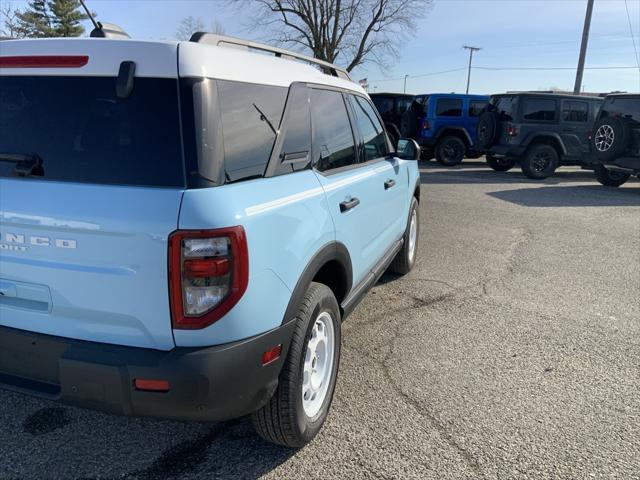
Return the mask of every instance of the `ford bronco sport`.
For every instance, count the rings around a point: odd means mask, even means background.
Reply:
[[[492,95],[487,111],[482,114],[478,124],[478,145],[485,150],[489,166],[497,171],[508,171],[518,162],[524,174],[531,179],[543,179],[553,174],[559,165],[573,165],[588,166],[589,140],[593,124],[603,100],[599,98],[568,95],[527,93]]]
[[[419,147],[409,139],[399,141],[400,152],[394,151],[368,95],[336,66],[260,44],[208,34],[196,34],[189,42],[155,42],[99,38],[3,41],[0,56],[0,387],[112,413],[204,421],[228,419],[251,414],[258,433],[270,441],[296,448],[309,442],[324,423],[333,396],[340,357],[341,323],[386,269],[404,275],[415,265],[418,237]]]
[[[622,185],[633,175],[640,177],[640,95],[621,94],[607,96],[594,126],[591,147],[597,161],[595,168],[595,174],[598,181],[603,185],[616,187]]]

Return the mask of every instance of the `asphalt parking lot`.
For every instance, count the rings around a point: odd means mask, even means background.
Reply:
[[[589,172],[566,167],[544,182],[529,181],[517,170],[497,174],[478,162],[467,162],[461,168],[443,169],[432,163],[422,165],[421,231],[418,266],[405,278],[384,277],[344,325],[342,363],[334,405],[325,429],[311,445],[297,452],[266,444],[257,437],[245,419],[214,425],[125,418],[62,406],[0,390],[0,479],[177,478],[417,478],[496,478],[640,478],[640,182],[633,180],[617,190],[599,186]]]

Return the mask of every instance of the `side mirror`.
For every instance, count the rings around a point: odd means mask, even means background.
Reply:
[[[421,153],[421,149],[419,144],[415,140],[407,138],[401,138],[398,142],[396,150],[396,157],[406,160],[412,160],[416,161],[420,159]]]

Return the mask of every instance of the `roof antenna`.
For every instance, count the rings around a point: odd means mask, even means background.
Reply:
[[[127,39],[131,37],[120,27],[114,24],[98,22],[95,17],[87,7],[84,0],[79,0],[80,3],[94,26],[94,29],[90,32],[90,37],[95,38],[106,38]]]

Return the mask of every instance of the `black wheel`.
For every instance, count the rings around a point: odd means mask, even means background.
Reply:
[[[499,158],[492,155],[487,155],[486,158],[487,163],[493,170],[501,172],[505,172],[509,170],[515,166],[516,161],[511,158]]]
[[[528,178],[537,180],[544,179],[553,174],[559,165],[559,156],[554,147],[544,144],[538,144],[530,147],[521,161],[521,167],[523,172]]]
[[[324,424],[333,398],[340,359],[341,329],[341,319],[339,306],[331,290],[325,285],[313,282],[309,287],[298,310],[296,317],[296,324],[286,361],[280,374],[278,387],[269,402],[252,416],[252,422],[258,434],[267,441],[292,448],[299,448],[310,442],[318,433]]]
[[[478,144],[481,149],[488,149],[496,142],[498,130],[498,116],[496,112],[485,112],[480,115],[477,127],[477,136]]]
[[[630,174],[609,170],[601,165],[597,165],[594,170],[596,178],[602,185],[613,187],[618,187],[625,183],[630,177]]]
[[[466,145],[460,138],[453,136],[446,136],[439,141],[436,147],[436,158],[443,166],[453,166],[462,162],[466,153]]]
[[[405,275],[412,269],[415,264],[417,253],[419,234],[419,205],[415,197],[412,200],[408,222],[404,237],[404,241],[403,246],[388,268],[389,272],[401,275]]]
[[[591,148],[598,159],[606,162],[622,156],[627,149],[631,136],[631,130],[629,125],[624,119],[617,117],[606,117],[597,121],[594,127],[591,143]]]

